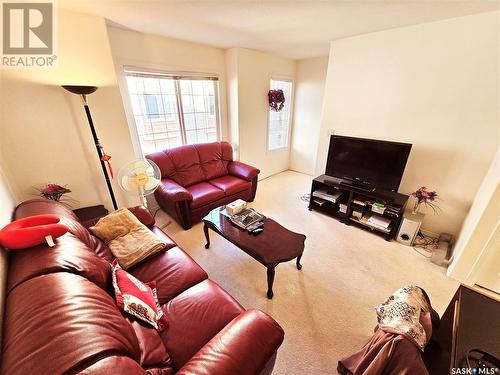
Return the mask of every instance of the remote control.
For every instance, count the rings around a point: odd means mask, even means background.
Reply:
[[[254,230],[251,233],[256,236],[257,235],[261,234],[262,233],[264,229],[262,228],[258,228]]]
[[[254,224],[253,224],[248,227],[247,226],[247,231],[250,232],[254,231],[256,229],[263,227],[264,223],[262,222],[258,222]]]

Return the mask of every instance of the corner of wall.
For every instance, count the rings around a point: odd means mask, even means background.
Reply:
[[[235,160],[239,160],[239,149],[240,145],[239,132],[239,92],[238,94],[239,87],[238,72],[239,48],[230,48],[225,51],[226,76],[227,88],[226,86],[227,96],[228,126],[228,133],[230,142],[232,145],[234,154],[233,156]]]
[[[500,205],[500,147],[499,147],[487,173],[486,174],[475,197],[472,205],[464,221],[454,249],[452,261],[447,271],[447,275],[462,282],[466,282],[474,271],[478,262],[487,246],[490,240],[491,234],[495,231],[499,221],[498,216]]]
[[[324,101],[324,92],[327,72],[328,60],[328,56],[310,58],[296,61],[296,75],[294,93],[294,101],[293,122],[291,138],[290,157],[289,169],[311,175],[315,173],[315,169],[321,124],[321,117]]]

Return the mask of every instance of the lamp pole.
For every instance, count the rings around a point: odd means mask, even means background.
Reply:
[[[100,162],[101,166],[106,182],[109,193],[113,206],[114,210],[117,210],[118,208],[112,187],[110,178],[103,159],[103,152],[97,135],[91,115],[87,100],[87,95],[92,93],[96,91],[98,87],[92,86],[61,86],[65,89],[71,92],[80,96],[82,100],[92,135],[93,139]]]

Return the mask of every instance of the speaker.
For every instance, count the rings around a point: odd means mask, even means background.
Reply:
[[[424,215],[418,213],[414,214],[410,212],[405,214],[401,223],[397,236],[397,241],[405,245],[410,246],[412,245],[417,235],[421,225]]]

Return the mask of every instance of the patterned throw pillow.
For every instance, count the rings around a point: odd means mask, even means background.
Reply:
[[[155,282],[143,283],[132,275],[122,269],[116,259],[113,265],[113,284],[115,292],[117,306],[122,310],[131,315],[149,324],[161,332],[168,324],[168,318],[164,315],[162,310],[159,305],[155,287]]]

